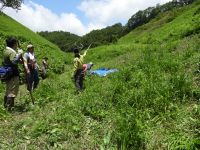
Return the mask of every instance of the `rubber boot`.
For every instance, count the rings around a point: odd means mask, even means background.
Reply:
[[[14,108],[14,101],[15,97],[12,97],[11,104],[11,108]]]
[[[7,97],[7,109],[8,111],[12,111],[14,107],[14,97]]]

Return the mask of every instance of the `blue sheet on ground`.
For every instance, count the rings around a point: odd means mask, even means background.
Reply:
[[[97,70],[90,71],[90,74],[96,74],[100,76],[106,76],[111,73],[116,72],[118,72],[118,69],[109,69],[105,68],[101,68]]]

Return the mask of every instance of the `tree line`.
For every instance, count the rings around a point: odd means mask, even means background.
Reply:
[[[139,26],[140,26],[147,23],[161,13],[168,11],[176,7],[180,7],[191,4],[192,3],[197,0],[172,0],[172,1],[162,5],[157,4],[155,7],[150,7],[144,10],[139,11],[133,15],[131,17],[128,21],[124,26],[120,23],[117,23],[111,26],[98,30],[94,30],[87,34],[83,36],[79,36],[71,33],[69,32],[60,31],[48,32],[49,31],[38,32],[38,34],[55,44],[63,51],[68,52],[72,51],[74,47],[81,44],[84,45],[83,49],[87,48],[92,42],[92,47],[96,47],[102,45],[104,45],[117,42],[118,39],[123,36],[127,34],[131,31]],[[23,0],[0,0],[1,5],[2,3],[2,8],[5,7],[10,7],[14,9],[20,9],[20,7],[23,2]]]
[[[81,37],[77,35],[73,34],[69,32],[59,31],[47,32],[49,31],[41,31],[43,32],[38,32],[39,35],[45,38],[51,42],[55,44],[63,51],[67,52],[71,50],[75,43],[81,39]]]
[[[111,26],[109,26],[105,28],[97,30],[94,30],[87,34],[81,37],[67,32],[50,32],[46,31],[44,32],[40,32],[39,34],[52,42],[56,44],[60,47],[60,49],[66,52],[70,52],[76,45],[77,44],[79,45],[80,43],[84,45],[83,49],[87,48],[92,42],[92,47],[95,47],[108,44],[117,42],[118,39],[123,36],[127,34],[131,31],[139,26],[140,26],[147,23],[161,13],[168,11],[176,7],[181,7],[192,3],[196,0],[174,0],[172,1],[162,5],[157,4],[155,7],[150,7],[144,10],[141,10],[134,14],[128,21],[124,26],[120,23],[117,23]]]
[[[11,7],[11,8],[19,10],[21,6],[21,5],[23,2],[23,0],[0,0],[1,7],[0,10],[1,10],[5,7]]]
[[[82,37],[68,32],[58,31],[50,32],[46,31],[40,32],[37,33],[53,43],[57,44],[62,51],[69,52],[74,50],[72,49],[76,46],[80,46],[82,43],[84,49],[86,48],[92,43],[91,47],[96,47],[102,45],[104,45],[116,42],[118,38],[120,38],[123,34],[123,28],[124,28],[121,23],[117,23],[117,24],[110,26],[100,30],[94,30],[87,34],[83,36]]]
[[[155,7],[150,7],[142,11],[141,10],[139,11],[135,14],[129,19],[127,25],[126,23],[125,29],[127,33],[139,26],[140,26],[147,23],[152,19],[154,18],[159,14],[170,10],[176,7],[181,7],[185,5],[188,5],[194,2],[196,0],[174,0],[172,1],[162,5],[157,4]]]

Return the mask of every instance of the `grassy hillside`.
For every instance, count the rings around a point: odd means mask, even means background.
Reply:
[[[70,52],[75,43],[80,40],[81,37],[77,35],[73,34],[69,32],[59,31],[47,32],[49,31],[44,31],[37,33],[51,42],[54,43],[59,46],[60,49],[65,52]]]
[[[11,36],[11,35],[16,37],[20,40],[21,46],[24,51],[26,51],[26,46],[30,43],[32,43],[35,47],[35,51],[37,58],[39,62],[37,63],[40,63],[41,59],[45,56],[47,56],[49,58],[49,62],[52,66],[52,69],[55,70],[57,65],[58,66],[61,65],[61,67],[64,63],[65,62],[69,62],[69,60],[66,56],[66,54],[61,51],[57,46],[51,43],[45,39],[33,32],[27,28],[23,26],[9,17],[2,13],[0,13],[0,21],[1,19],[0,26],[0,53],[2,57],[2,52],[5,47],[5,40],[7,36]],[[1,57],[0,59],[1,61]]]
[[[96,76],[86,76],[85,81],[86,91],[76,95],[69,70],[61,75],[55,75],[41,82],[39,88],[33,93],[36,100],[36,105],[31,106],[29,94],[24,92],[24,87],[20,87],[20,93],[17,99],[16,110],[14,114],[10,114],[5,111],[1,105],[0,110],[0,149],[64,149],[71,150],[90,149],[113,150],[117,149],[124,150],[133,150],[146,149],[150,150],[159,149],[200,149],[200,103],[200,72],[200,35],[199,31],[200,21],[200,3],[197,2],[192,5],[170,11],[160,15],[149,23],[136,29],[113,45],[98,47],[89,51],[85,62],[91,61],[95,63],[94,69],[101,67],[116,68],[120,71],[103,78]],[[70,65],[66,67],[71,70],[72,66]]]

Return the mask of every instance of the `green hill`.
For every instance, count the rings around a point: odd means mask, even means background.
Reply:
[[[123,32],[124,28],[121,23],[118,23],[111,26],[109,26],[105,28],[100,29],[91,31],[91,32],[83,36],[79,36],[71,33],[69,32],[58,31],[50,32],[46,31],[42,32],[39,32],[39,36],[40,35],[48,40],[53,43],[54,43],[60,47],[60,49],[66,52],[71,52],[74,47],[81,44],[83,45],[83,49],[87,49],[88,46],[92,43],[91,47],[97,47],[103,45],[107,45],[111,43],[115,43],[124,33]]]
[[[102,78],[95,76],[86,76],[85,81],[86,90],[79,94],[75,94],[70,71],[73,65],[66,65],[67,71],[60,75],[53,74],[51,77],[41,82],[39,88],[33,93],[37,103],[32,107],[28,93],[24,91],[24,86],[20,87],[20,93],[17,99],[16,110],[14,114],[10,114],[5,111],[1,105],[0,110],[0,149],[66,149],[73,150],[88,149],[133,150],[146,149],[150,150],[159,149],[184,149],[191,150],[200,148],[200,103],[200,41],[200,1],[190,5],[160,14],[148,23],[135,29],[127,35],[121,38],[116,44],[98,47],[90,50],[87,55],[86,62],[92,61],[95,65],[94,70],[101,67],[114,68],[120,69],[118,73],[114,73]],[[48,42],[37,36],[34,44],[44,44],[40,39],[47,43]],[[12,33],[8,28],[0,27],[4,34],[8,34]],[[24,32],[19,36],[26,37]],[[59,51],[54,52],[59,55]]]
[[[56,66],[63,66],[65,61],[66,62],[69,61],[67,57],[66,59],[66,54],[61,51],[57,46],[51,43],[37,34],[33,32],[27,28],[23,26],[9,17],[2,13],[0,13],[0,21],[1,19],[0,26],[0,53],[2,56],[2,52],[5,47],[5,40],[7,36],[11,36],[11,35],[16,37],[20,40],[21,46],[24,51],[26,50],[26,46],[30,43],[32,43],[35,47],[35,51],[37,58],[39,61],[45,56],[47,56],[49,59],[51,65],[52,63],[52,70],[56,70]],[[41,63],[39,62],[38,62],[39,64]]]
[[[74,45],[81,37],[77,35],[67,32],[61,31],[55,31],[51,32],[45,31],[43,32],[42,32],[37,33],[51,42],[54,43],[59,46],[59,47],[62,51],[67,52],[71,51],[71,50]]]

